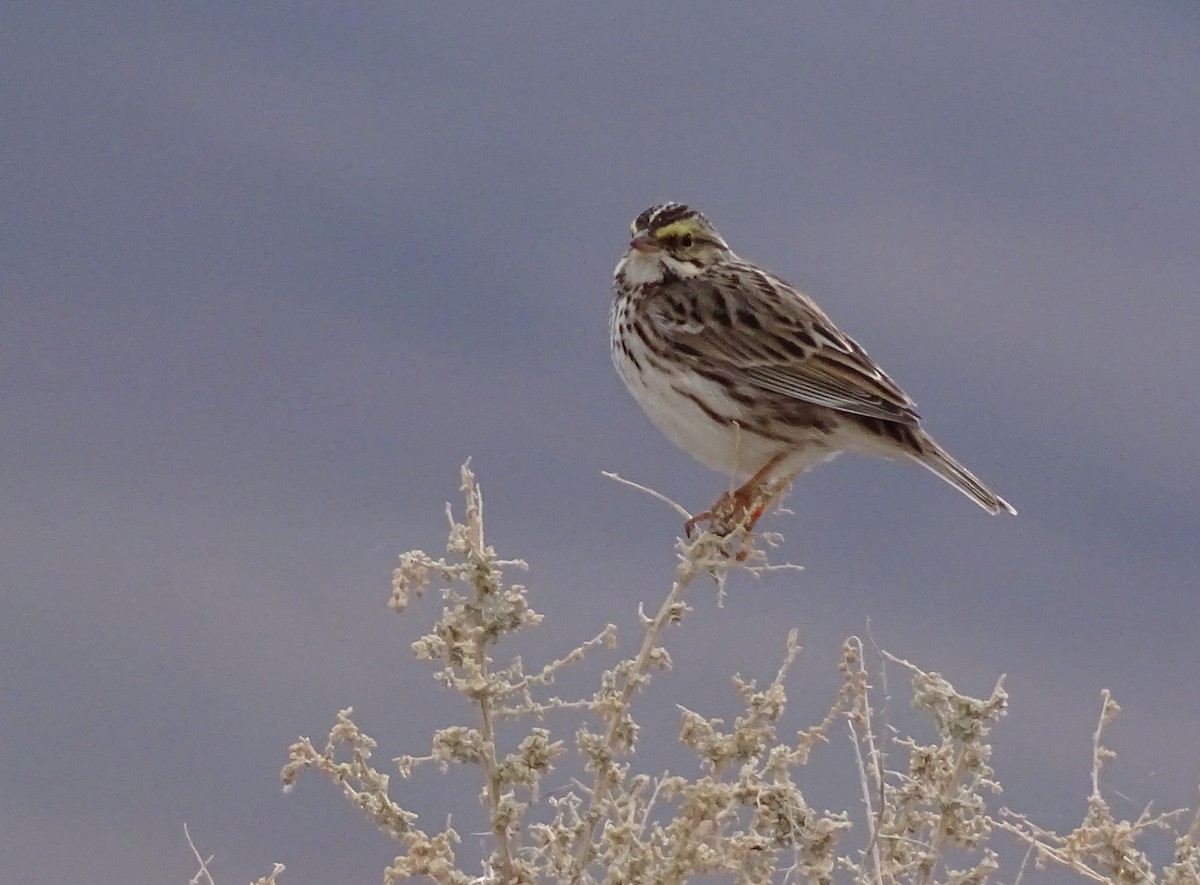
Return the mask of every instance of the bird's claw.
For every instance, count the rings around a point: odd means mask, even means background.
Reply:
[[[691,541],[699,523],[708,523],[708,530],[722,539],[742,528],[748,537],[769,504],[769,499],[764,500],[760,490],[742,487],[732,492],[724,492],[709,509],[688,519],[684,525],[684,536]],[[749,551],[743,548],[733,556],[739,561],[746,560]]]

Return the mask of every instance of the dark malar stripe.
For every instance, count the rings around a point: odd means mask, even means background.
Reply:
[[[667,360],[672,356],[670,348],[666,346],[664,342],[656,336],[652,336],[647,329],[647,324],[635,321],[631,323],[633,331],[641,340],[648,351]]]

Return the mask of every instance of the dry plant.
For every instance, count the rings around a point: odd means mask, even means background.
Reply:
[[[209,869],[209,865],[213,860],[212,856],[204,857],[196,846],[185,823],[184,830],[185,838],[198,866],[197,871],[189,882],[189,885],[217,885]],[[271,873],[254,881],[250,885],[278,885],[278,876],[284,872],[285,868],[283,864],[275,863]]]
[[[501,558],[485,543],[482,494],[468,463],[460,476],[466,511],[459,520],[447,506],[450,528],[447,556],[436,558],[418,550],[403,554],[394,572],[390,607],[400,614],[437,582],[444,606],[432,629],[412,644],[417,659],[434,663],[437,683],[460,695],[474,722],[434,729],[428,753],[394,758],[392,772],[407,778],[419,766],[466,766],[478,771],[486,821],[485,854],[477,872],[467,872],[455,851],[461,837],[449,824],[431,829],[390,794],[391,774],[372,761],[377,745],[343,709],[322,748],[305,737],[292,744],[282,778],[287,791],[309,767],[324,774],[403,850],[383,872],[384,885],[419,877],[444,885],[476,883],[681,883],[706,874],[741,883],[845,881],[865,885],[946,883],[969,885],[995,879],[1000,859],[990,840],[997,830],[1011,834],[1029,851],[1007,881],[1020,883],[1032,860],[1039,869],[1050,862],[1098,882],[1200,884],[1200,817],[1176,839],[1174,861],[1157,872],[1136,842],[1146,830],[1170,827],[1181,811],[1118,822],[1099,792],[1099,766],[1113,754],[1101,745],[1101,731],[1118,710],[1107,694],[1093,746],[1093,788],[1084,822],[1066,837],[1039,827],[1024,815],[990,809],[988,800],[999,788],[989,763],[991,730],[1004,715],[1007,698],[1001,679],[986,699],[963,696],[943,677],[880,651],[878,667],[867,666],[863,643],[854,636],[843,643],[839,687],[822,719],[791,737],[779,734],[788,678],[800,649],[792,630],[774,678],[764,686],[734,677],[742,711],[731,725],[682,707],[679,741],[698,762],[693,775],[638,771],[640,733],[632,703],[672,661],[664,643],[667,628],[680,625],[691,611],[685,597],[698,581],[714,580],[720,593],[731,569],[771,569],[746,533],[678,541],[674,581],[653,616],[642,613],[637,651],[604,670],[590,696],[562,699],[551,692],[559,674],[617,646],[616,628],[610,625],[557,659],[532,670],[502,651],[505,638],[542,624],[525,587],[507,580],[505,570],[526,568],[521,560]],[[798,781],[814,750],[829,742],[840,722],[855,753],[861,809],[830,811],[810,806]],[[911,680],[913,708],[931,723],[935,739],[927,744],[898,733],[871,704],[887,694],[888,667],[901,668]],[[586,774],[563,785],[547,781],[557,762],[566,768],[569,744]],[[569,739],[545,728],[547,718],[568,717],[578,725]]]

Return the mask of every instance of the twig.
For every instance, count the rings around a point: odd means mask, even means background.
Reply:
[[[191,837],[186,822],[184,826],[185,837],[189,847],[192,851],[197,863],[200,869],[190,881],[190,885],[201,885],[206,882],[210,885],[216,885],[206,865],[213,860],[212,854],[206,859],[203,858],[196,847]]]
[[[602,475],[617,482],[642,492],[666,504],[687,520],[692,519],[692,514],[681,505],[656,490],[622,477],[618,473],[607,471],[601,471]]]

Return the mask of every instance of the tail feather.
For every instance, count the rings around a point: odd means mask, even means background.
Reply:
[[[1016,515],[1017,511],[1004,499],[994,492],[930,438],[924,434],[920,453],[912,455],[919,463],[960,491],[992,515],[1003,513]]]

